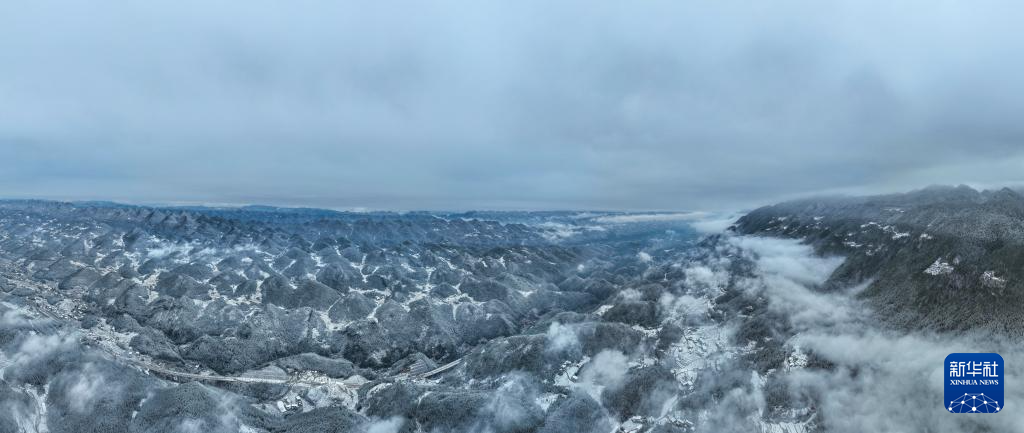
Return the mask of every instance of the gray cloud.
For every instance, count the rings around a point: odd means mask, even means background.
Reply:
[[[614,350],[602,350],[589,362],[584,365],[579,374],[578,386],[596,400],[600,400],[601,393],[606,389],[619,389],[625,379],[628,368],[629,358],[624,353]]]
[[[578,337],[575,331],[571,326],[562,324],[558,322],[552,322],[546,333],[547,340],[546,351],[557,353],[570,349],[578,349],[580,345]]]
[[[981,3],[788,1],[757,4],[657,1],[636,4],[571,1],[494,3],[447,0],[419,4],[303,1],[286,5],[270,2],[178,2],[0,5],[0,188],[0,195],[161,202],[185,201],[388,208],[726,208],[823,191],[877,191],[940,183],[1000,184],[1021,182],[1023,128],[1015,116],[1024,106],[1017,4],[997,1]]]
[[[400,417],[392,417],[387,419],[370,421],[366,428],[366,433],[398,433],[406,421]]]
[[[73,383],[67,391],[67,396],[70,408],[79,413],[85,413],[92,408],[95,401],[103,395],[120,394],[124,391],[120,389],[119,384],[108,384],[104,374],[96,366],[91,363],[86,363],[83,367],[81,371],[77,372]]]

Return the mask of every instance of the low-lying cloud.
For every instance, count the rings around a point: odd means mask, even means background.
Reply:
[[[995,416],[957,416],[947,413],[942,402],[944,358],[951,352],[997,352],[1008,360],[1005,375],[1007,405],[1024,400],[1024,388],[1018,385],[1024,373],[1012,360],[1024,358],[1024,349],[999,337],[979,334],[941,334],[925,331],[900,331],[887,328],[856,295],[857,289],[824,293],[815,290],[843,259],[815,256],[811,248],[797,241],[767,238],[738,237],[729,240],[757,263],[754,279],[740,283],[739,287],[766,297],[770,308],[785,315],[794,328],[795,335],[785,344],[804,353],[811,353],[834,364],[834,368],[796,368],[781,375],[793,398],[813,397],[816,402],[817,422],[831,432],[906,431],[954,432],[971,431],[1012,431],[1024,423],[1024,416],[1008,411]],[[723,418],[739,413],[764,410],[764,388],[753,386],[732,389],[724,399],[737,407],[735,411],[715,410]],[[722,418],[710,424],[734,426]]]

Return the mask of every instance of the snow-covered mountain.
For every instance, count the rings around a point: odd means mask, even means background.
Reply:
[[[724,233],[700,233],[693,227],[716,216],[693,213],[491,212],[451,213],[348,213],[312,209],[248,208],[151,208],[100,203],[0,202],[0,400],[9,410],[0,413],[0,431],[507,432],[869,431],[877,428],[951,431],[944,422],[884,417],[850,419],[843,411],[878,411],[887,403],[858,398],[876,387],[900,398],[921,390],[907,384],[933,370],[923,354],[976,344],[908,330],[898,318],[880,326],[884,302],[902,297],[888,293],[898,265],[924,281],[974,278],[995,296],[1015,290],[1013,273],[995,261],[976,276],[968,265],[991,256],[973,256],[968,246],[1015,239],[999,231],[1020,223],[1011,192],[981,193],[942,188],[901,196],[796,202],[755,210]],[[894,343],[915,345],[914,357],[876,350]],[[982,420],[974,426],[999,429],[998,421]],[[934,244],[952,248],[938,256]],[[966,327],[988,333],[989,326]]]
[[[901,328],[968,331],[981,329],[999,334],[1020,335],[1024,330],[1024,316],[1018,307],[1024,303],[1024,196],[1012,190],[977,191],[966,186],[952,187],[935,186],[910,193],[868,197],[801,200],[758,209],[740,219],[735,226],[741,233],[805,239],[820,253],[845,256],[846,261],[829,280],[833,287],[867,284],[863,296],[879,313],[879,317]]]

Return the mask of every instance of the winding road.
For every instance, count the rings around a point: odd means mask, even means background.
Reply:
[[[100,350],[113,359],[134,366],[150,373],[180,382],[197,381],[236,383],[258,383],[305,387],[336,385],[352,389],[359,389],[366,381],[357,378],[339,379],[316,374],[312,371],[308,374],[288,375],[284,374],[278,375],[249,372],[238,375],[230,376],[207,373],[194,373],[177,370],[146,360],[136,358],[129,355],[115,342],[106,340],[97,335],[91,335],[92,339],[83,338],[83,344]],[[64,323],[75,318],[65,312],[63,313],[40,296],[35,296],[33,301],[25,304],[34,312],[45,318],[44,322]],[[425,372],[417,374],[400,374],[382,379],[398,379],[417,378],[424,379],[436,376],[457,366],[462,362],[461,358]],[[17,282],[35,289],[37,294],[54,294],[62,298],[67,298],[66,293],[43,284],[38,284],[27,278],[19,278]],[[38,332],[43,332],[31,320],[30,325]],[[13,279],[9,267],[5,277]]]

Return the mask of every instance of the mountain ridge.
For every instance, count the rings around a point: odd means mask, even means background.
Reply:
[[[957,187],[934,186],[902,194],[859,197],[838,197],[797,200],[759,208],[740,218],[732,227],[737,233],[803,239],[820,253],[845,256],[846,260],[829,281],[831,287],[868,284],[862,295],[876,308],[880,317],[898,326],[960,331],[982,328],[1012,335],[1024,333],[1024,316],[1015,309],[1024,302],[1024,196],[1009,188],[979,191],[962,185]]]

